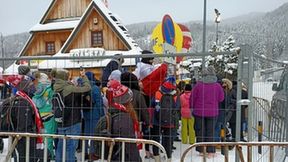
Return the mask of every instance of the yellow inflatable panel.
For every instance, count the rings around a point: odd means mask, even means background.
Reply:
[[[154,53],[158,54],[162,54],[163,52],[163,48],[162,46],[164,42],[163,42],[164,40],[162,34],[162,23],[159,23],[154,29],[152,33],[151,39],[155,42],[154,43],[153,49]]]

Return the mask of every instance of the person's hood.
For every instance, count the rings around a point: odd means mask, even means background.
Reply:
[[[45,92],[49,89],[51,89],[51,85],[39,84],[36,89],[36,93],[35,91],[34,96],[35,98],[39,98],[43,96]]]
[[[202,81],[204,83],[216,83],[217,81],[217,77],[214,75],[205,75],[207,76],[203,76]]]
[[[55,79],[55,84],[54,82],[53,88],[55,92],[59,92],[63,91],[63,95],[64,97],[70,94],[68,93],[70,92],[64,92],[63,89],[64,91],[64,87],[66,87],[69,83],[70,82],[60,79]]]

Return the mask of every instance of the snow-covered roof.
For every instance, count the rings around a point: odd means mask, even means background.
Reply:
[[[62,52],[60,53],[65,53],[67,48],[75,37],[82,25],[85,21],[87,17],[92,9],[96,9],[103,18],[104,19],[106,20],[108,24],[118,35],[121,40],[122,40],[129,50],[137,50],[139,54],[141,50],[138,45],[130,36],[127,29],[121,22],[117,15],[113,15],[113,13],[104,5],[102,1],[97,0],[93,0],[82,16],[79,23],[74,29],[65,43],[60,51]]]
[[[43,24],[49,10],[54,6],[55,0],[53,0],[50,5],[47,11],[42,18],[39,24],[35,25],[31,30],[31,32],[42,31],[56,30],[69,29],[74,29],[70,35],[67,40],[64,44],[59,52],[51,57],[55,57],[64,56],[71,57],[71,53],[64,52],[69,45],[73,40],[78,31],[81,26],[85,21],[91,10],[96,9],[103,18],[117,35],[123,42],[128,49],[128,51],[105,51],[105,55],[113,55],[117,54],[130,55],[141,54],[142,49],[138,45],[130,36],[126,27],[121,22],[119,17],[111,12],[101,1],[97,0],[92,0],[91,2],[82,16],[79,20],[72,20],[60,22],[52,22],[45,24]],[[45,60],[40,62],[38,66],[39,69],[64,68],[79,68],[80,66],[87,67],[104,67],[109,63],[110,59],[105,59],[100,61],[98,60],[82,60],[78,61],[68,60]],[[136,65],[136,59],[124,59],[123,67],[124,66]],[[14,64],[4,71],[7,73],[15,73],[15,69],[17,71],[18,65]],[[20,56],[31,41],[33,37],[33,32],[22,51],[21,51],[19,55]]]
[[[131,48],[138,48],[140,49],[137,43],[130,37],[128,33],[128,29],[123,25],[118,15],[114,14],[107,8],[103,2],[98,0],[94,0],[93,2],[99,7],[100,11],[102,11],[105,16],[109,21],[115,28],[126,41],[127,41]]]
[[[71,21],[54,22],[53,22],[45,24],[38,24],[34,26],[30,29],[30,32],[47,31],[58,30],[70,29],[74,29],[77,25],[79,22],[79,20],[73,20]]]
[[[18,73],[18,69],[19,65],[17,65],[14,61],[14,63],[4,70],[4,74],[17,74]]]

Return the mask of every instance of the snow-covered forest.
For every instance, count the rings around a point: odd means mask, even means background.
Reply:
[[[222,20],[219,26],[219,44],[222,44],[231,34],[234,38],[236,47],[243,44],[248,44],[252,46],[254,52],[260,55],[264,55],[271,58],[280,60],[287,60],[288,58],[288,9],[288,2],[277,9],[267,13],[256,13],[244,15],[237,17]],[[133,24],[125,26],[129,29],[129,34],[135,39],[142,49],[151,49],[152,45],[150,38],[153,29],[158,22],[142,22],[144,23]],[[4,37],[5,55],[11,57],[16,55],[21,50],[29,36],[28,32]],[[192,34],[193,40],[193,46],[191,52],[201,52],[202,48],[202,21],[193,21],[191,22],[182,23],[188,26]],[[207,22],[207,50],[211,48],[216,38],[216,25],[212,22]],[[31,24],[32,27],[35,24]]]

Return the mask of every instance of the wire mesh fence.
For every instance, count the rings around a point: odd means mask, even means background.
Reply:
[[[14,59],[21,66],[14,64],[5,70],[6,74],[2,75],[0,80],[4,83],[8,81],[9,85],[2,86],[1,98],[5,99],[11,96],[24,97],[18,94],[23,91],[32,99],[28,102],[19,100],[14,106],[18,104],[18,110],[10,116],[17,116],[11,122],[15,125],[14,132],[22,132],[56,134],[61,136],[86,136],[86,141],[68,143],[64,140],[54,140],[46,137],[48,154],[57,161],[57,152],[61,155],[59,160],[74,158],[76,150],[81,151],[82,155],[77,159],[86,160],[96,155],[95,159],[101,159],[103,151],[108,158],[109,149],[103,147],[103,142],[88,142],[89,136],[100,136],[108,139],[129,138],[153,140],[162,144],[169,160],[178,161],[185,150],[192,144],[202,142],[214,142],[218,141],[227,142],[269,140],[278,139],[285,134],[281,128],[286,128],[276,123],[284,124],[284,117],[276,118],[275,114],[284,114],[269,105],[272,100],[262,94],[271,94],[265,86],[266,82],[254,80],[251,85],[249,72],[251,60],[246,56],[249,51],[242,50],[246,55],[238,59],[238,78],[230,75],[218,75],[217,70],[223,70],[218,68],[213,72],[209,71],[209,66],[205,69],[201,69],[202,62],[208,65],[210,56],[217,56],[239,54],[235,52],[183,54],[173,54],[155,55],[151,54],[139,55],[107,55],[91,57],[71,57],[67,56],[51,57],[40,56],[38,57],[0,58],[5,61]],[[145,161],[160,161],[164,153],[157,148],[148,145],[142,146],[136,142],[122,145],[120,141],[112,150],[112,155],[117,154],[114,158],[120,160],[132,158],[131,153],[138,160],[146,156]],[[205,149],[197,149],[200,154],[204,152],[211,153],[210,159],[222,158],[221,148],[212,146]],[[31,111],[31,122],[34,127],[27,131],[27,118],[20,119],[21,114],[26,114],[31,105],[38,111]],[[64,146],[73,148],[75,152],[67,152],[63,155]],[[174,62],[174,57],[187,57],[181,62]],[[55,107],[62,108],[61,115],[57,117]],[[218,105],[213,107],[209,105],[212,100]],[[231,148],[230,154],[236,154],[235,148]],[[24,65],[29,67],[29,71],[21,69]],[[139,147],[143,150],[140,156],[138,151]],[[200,60],[201,56],[206,56],[206,60]],[[35,113],[39,113],[39,117],[36,121]],[[220,88],[210,87],[213,83]],[[22,83],[22,79],[32,81]],[[117,65],[110,65],[114,60]],[[20,73],[26,76],[13,75]],[[116,79],[120,82],[110,82]],[[32,144],[37,146],[37,140]],[[155,60],[153,64],[149,60]]]

